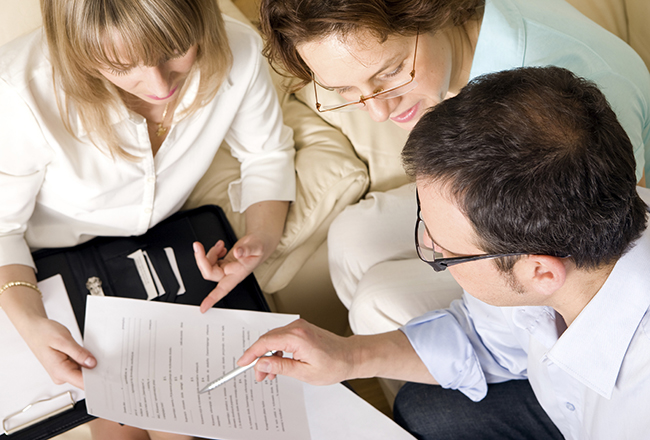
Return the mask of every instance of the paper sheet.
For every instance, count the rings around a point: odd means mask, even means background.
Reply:
[[[304,384],[305,400],[308,412],[311,440],[415,440],[415,438],[386,416],[346,387],[340,384],[325,386],[315,386]]]
[[[298,316],[236,310],[212,309],[202,315],[197,307],[170,303],[149,302],[125,298],[88,296],[86,312],[85,345],[98,360],[97,368],[83,370],[87,409],[90,414],[136,427],[227,440],[244,440],[264,438],[270,440],[308,440],[310,436],[302,383],[287,377],[280,377],[273,381],[255,382],[252,369],[209,393],[199,395],[198,391],[208,383],[236,367],[235,361],[262,333],[295,320]]]
[[[84,398],[84,392],[69,384],[59,385],[54,384],[45,370],[27,346],[9,320],[4,311],[0,310],[0,347],[2,347],[2,362],[0,362],[0,415],[3,420],[9,415],[21,410],[28,405],[43,399],[50,399],[70,390],[72,397],[75,402]],[[81,336],[61,276],[57,275],[37,283],[43,294],[43,301],[48,317],[62,324],[68,328],[76,341],[81,344]],[[50,401],[42,402],[34,406],[24,413],[11,419],[5,423],[5,428],[10,429],[51,413],[68,403],[69,399],[63,397]]]

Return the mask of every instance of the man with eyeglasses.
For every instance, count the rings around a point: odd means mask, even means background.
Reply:
[[[358,377],[377,376],[410,381],[399,391],[394,407],[394,419],[420,439],[590,439],[647,438],[650,425],[650,232],[647,227],[649,189],[636,187],[635,162],[631,143],[598,87],[559,67],[517,69],[486,75],[471,82],[461,93],[430,110],[415,127],[402,153],[405,168],[416,180],[419,204],[415,240],[419,256],[437,271],[448,269],[466,292],[447,309],[429,312],[391,333],[341,338],[300,320],[262,336],[239,360],[242,365],[272,349],[292,353],[294,359],[262,358],[255,367],[257,381],[282,373],[314,384],[327,384]]]

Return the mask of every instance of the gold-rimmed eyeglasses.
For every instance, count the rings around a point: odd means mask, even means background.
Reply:
[[[311,73],[315,96],[315,106],[318,112],[339,111],[350,111],[362,108],[366,105],[365,102],[371,99],[390,99],[398,97],[408,93],[417,87],[417,83],[415,80],[415,68],[418,44],[419,36],[419,32],[416,37],[412,69],[410,73],[410,77],[407,81],[385,90],[380,89],[368,96],[361,95],[357,101],[350,101],[333,105],[324,105],[319,102],[317,91],[317,86],[319,85],[327,90],[328,88],[318,83],[312,70]]]

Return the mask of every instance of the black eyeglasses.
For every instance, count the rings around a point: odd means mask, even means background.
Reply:
[[[429,242],[433,243],[426,229],[426,225],[421,217],[421,207],[417,191],[416,190],[417,208],[417,220],[415,228],[415,238],[416,248],[419,258],[428,264],[437,272],[444,271],[447,267],[467,262],[485,259],[514,256],[527,255],[531,253],[523,252],[496,254],[488,254],[467,256],[444,258],[442,254],[436,251],[431,247],[424,245],[425,237],[429,238]]]

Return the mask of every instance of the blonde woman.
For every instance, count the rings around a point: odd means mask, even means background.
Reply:
[[[55,382],[83,387],[81,366],[91,368],[97,363],[91,353],[76,344],[65,327],[47,318],[38,290],[30,251],[39,248],[71,246],[98,236],[137,236],[180,209],[212,161],[222,141],[227,141],[233,154],[241,163],[241,178],[230,185],[229,196],[234,211],[246,213],[246,234],[228,251],[220,241],[206,254],[201,245],[195,245],[195,255],[203,276],[220,284],[203,302],[200,310],[205,311],[274,252],[282,233],[289,202],[295,198],[294,150],[291,130],[285,126],[261,53],[262,41],[249,27],[221,15],[215,0],[41,0],[44,27],[0,48],[0,131],[4,134],[0,151],[0,273],[0,305]],[[93,422],[93,438],[150,438],[146,432],[101,420]]]

